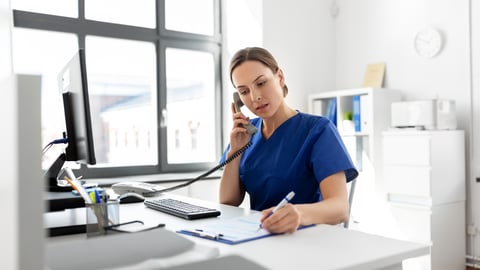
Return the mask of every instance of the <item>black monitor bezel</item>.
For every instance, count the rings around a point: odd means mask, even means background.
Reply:
[[[59,89],[62,94],[66,132],[66,136],[68,143],[65,152],[61,154],[48,170],[46,174],[48,190],[53,191],[60,191],[71,190],[70,187],[59,186],[57,179],[65,161],[72,161],[81,164],[95,165],[96,161],[93,134],[92,121],[90,109],[90,99],[89,95],[87,74],[85,53],[84,49],[79,49],[78,51],[59,73],[58,78]],[[65,76],[69,76],[69,80],[73,79],[80,79],[80,89],[73,89],[77,86],[71,86],[71,82],[65,85]]]
[[[96,165],[96,160],[94,150],[94,146],[92,125],[90,109],[90,99],[89,95],[87,74],[85,53],[84,49],[79,49],[78,51],[60,73],[58,77],[59,87],[62,92],[66,128],[68,143],[66,150],[66,160],[84,164]],[[79,70],[80,74],[73,74],[81,80],[81,84],[80,89],[74,89],[79,85],[70,85],[64,86],[64,75],[68,72],[70,77],[72,77],[72,72],[78,72]],[[80,100],[75,97],[79,92],[81,95]]]

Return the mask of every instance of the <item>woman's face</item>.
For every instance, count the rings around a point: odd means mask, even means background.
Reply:
[[[256,115],[264,119],[267,119],[273,116],[283,102],[283,86],[284,82],[283,73],[280,69],[274,74],[271,69],[257,61],[246,61],[234,69],[232,76],[232,80],[236,89],[239,93],[242,101],[247,107],[251,111]]]

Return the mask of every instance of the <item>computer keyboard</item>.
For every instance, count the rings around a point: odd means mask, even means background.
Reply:
[[[149,199],[144,201],[144,203],[147,207],[169,214],[189,220],[219,216],[221,214],[220,210],[208,208],[201,206],[174,199],[168,198],[166,199]]]

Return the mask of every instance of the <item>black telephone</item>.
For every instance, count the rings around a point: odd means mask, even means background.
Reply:
[[[240,112],[242,106],[244,105],[239,96],[238,92],[234,92],[233,95],[233,97],[235,109],[236,112]],[[248,134],[253,135],[259,130],[256,127],[249,123],[249,124],[243,126],[247,129]]]

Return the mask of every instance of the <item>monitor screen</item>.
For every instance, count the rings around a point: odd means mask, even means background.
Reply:
[[[66,129],[66,138],[68,142],[65,152],[61,154],[49,169],[46,174],[49,191],[61,191],[71,189],[67,186],[59,186],[57,179],[65,161],[73,161],[82,164],[88,164],[92,165],[96,164],[96,160],[94,150],[94,144],[93,140],[89,98],[86,68],[85,53],[83,49],[79,50],[60,72],[58,76],[58,86],[62,94]]]

